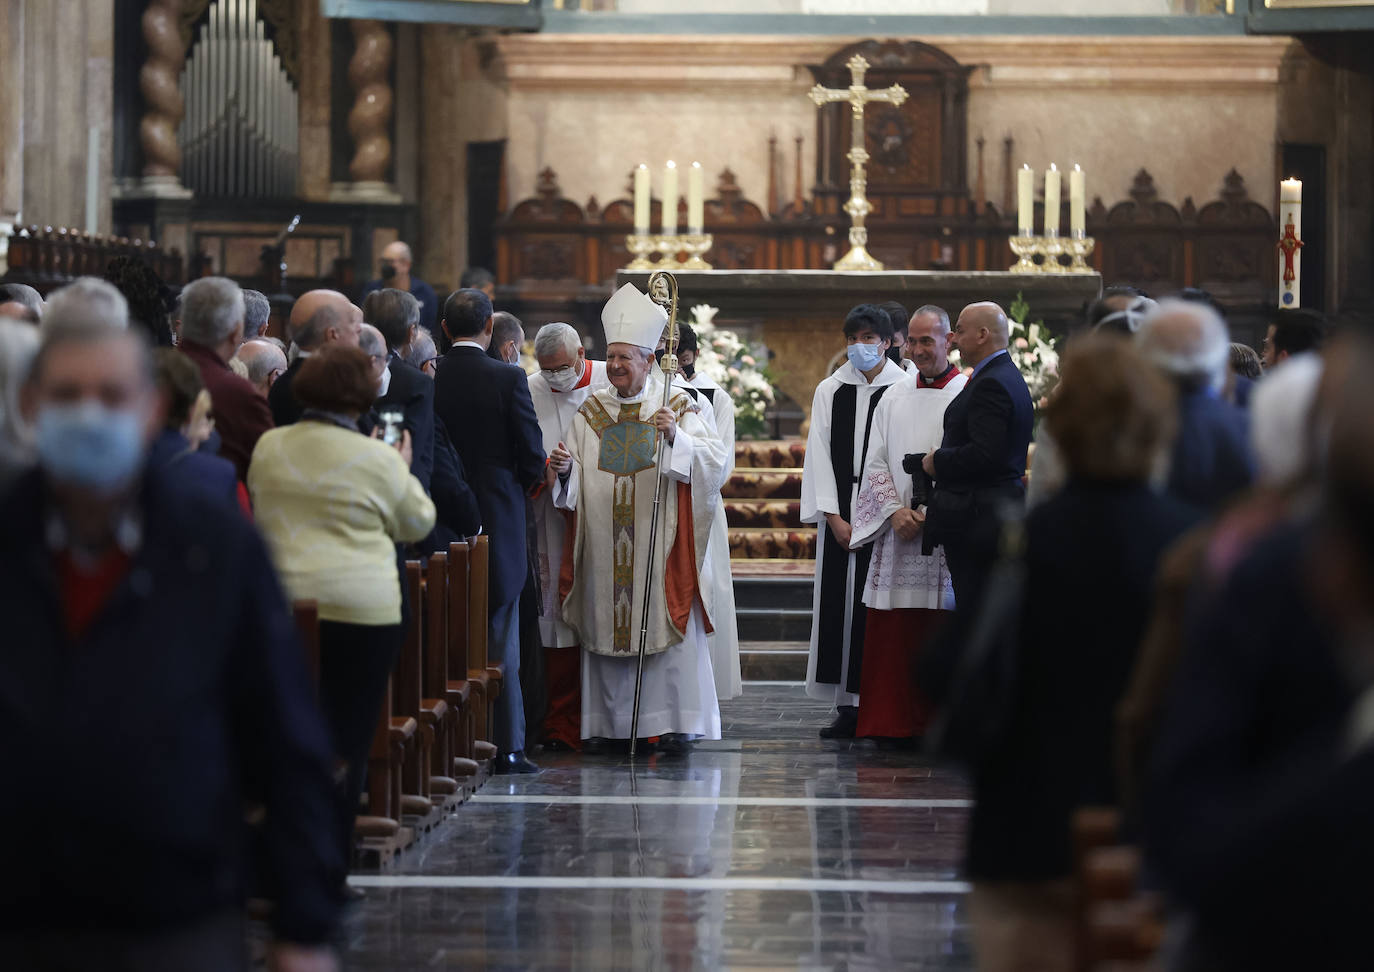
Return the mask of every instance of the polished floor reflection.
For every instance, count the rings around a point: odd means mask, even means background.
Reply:
[[[482,968],[487,969],[973,969],[958,861],[968,803],[965,782],[916,756],[818,740],[814,730],[826,720],[826,708],[805,698],[799,686],[753,683],[743,697],[721,706],[726,737],[681,760],[542,755],[545,772],[532,779],[497,778],[391,870],[352,878],[367,894],[347,922],[346,969]]]

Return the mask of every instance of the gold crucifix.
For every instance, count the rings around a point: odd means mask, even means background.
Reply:
[[[830,89],[818,84],[810,90],[809,96],[818,107],[834,102],[848,102],[851,107],[851,148],[847,156],[851,163],[851,195],[844,208],[851,218],[849,234],[850,251],[832,267],[839,271],[881,271],[885,266],[868,253],[865,218],[872,208],[866,197],[866,163],[870,156],[865,148],[864,111],[867,102],[887,102],[899,107],[907,98],[906,90],[896,83],[884,90],[871,90],[863,83],[870,64],[863,56],[855,54],[846,64],[852,75],[851,85],[846,89]]]

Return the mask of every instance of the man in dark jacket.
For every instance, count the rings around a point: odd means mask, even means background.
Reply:
[[[505,678],[497,706],[497,746],[501,751],[498,771],[537,772],[537,767],[523,757],[525,724],[519,674],[518,602],[526,579],[526,495],[544,481],[545,454],[525,375],[519,368],[487,357],[493,327],[491,302],[481,291],[459,289],[445,301],[442,326],[453,345],[436,369],[434,410],[443,422],[468,473],[481,510],[483,528],[491,536],[489,645],[491,653],[505,664]]]
[[[297,356],[269,390],[268,399],[273,419],[278,427],[294,424],[301,416],[303,408],[294,398],[292,387],[295,376],[309,354],[327,344],[338,343],[358,347],[363,313],[341,293],[331,290],[314,290],[303,294],[293,305],[290,316],[290,337],[297,347]]]
[[[969,305],[959,315],[953,336],[963,367],[973,366],[973,374],[961,393],[949,404],[944,415],[944,435],[941,448],[924,456],[923,468],[935,481],[935,491],[924,532],[923,551],[929,554],[936,545],[943,545],[957,600],[976,598],[980,555],[976,552],[978,524],[989,523],[1001,502],[1024,503],[1024,477],[1033,424],[1033,407],[1025,381],[1008,354],[1009,323],[1004,311],[996,303],[982,302]]]
[[[1144,354],[1173,381],[1178,390],[1178,429],[1172,452],[1167,489],[1174,497],[1204,512],[1214,512],[1253,482],[1254,462],[1249,445],[1246,413],[1220,398],[1226,380],[1230,349],[1229,337],[1224,323],[1212,308],[1195,302],[1167,299],[1143,323],[1136,337]]]
[[[0,953],[10,968],[244,969],[243,907],[250,875],[243,811],[249,802],[265,805],[263,876],[275,899],[272,920],[279,943],[274,968],[296,970],[333,968],[326,944],[338,917],[344,869],[331,808],[331,748],[315,705],[285,599],[262,541],[236,511],[145,466],[147,447],[164,420],[152,382],[147,349],[133,332],[87,327],[46,330],[26,393],[26,410],[36,426],[39,467],[18,479],[0,500],[7,514],[0,522],[0,587],[6,598],[5,650],[0,653],[0,751],[10,798],[0,802],[0,825],[18,838],[3,851],[5,881],[0,890]],[[42,794],[43,808],[38,812],[18,794]]]
[[[403,426],[412,433],[412,472],[428,492],[434,461],[435,426],[434,415],[434,382],[404,360],[404,352],[414,335],[420,315],[420,302],[411,294],[393,287],[370,292],[363,302],[363,318],[380,332],[386,345],[388,379],[384,391],[374,404],[375,411],[398,410],[404,415]]]

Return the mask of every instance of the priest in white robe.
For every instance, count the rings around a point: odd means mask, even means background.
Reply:
[[[697,335],[691,325],[683,323],[680,327],[678,355],[682,375],[700,392],[705,412],[707,403],[714,415],[716,431],[724,452],[725,460],[717,493],[717,506],[707,550],[702,587],[709,592],[708,611],[716,630],[708,636],[719,699],[731,699],[743,694],[738,635],[726,513],[720,493],[733,471],[735,462],[735,406],[729,394],[715,381],[696,367],[699,346]]]
[[[907,346],[918,371],[917,379],[894,386],[875,408],[866,460],[859,483],[852,524],[851,547],[871,545],[872,551],[863,592],[866,617],[856,736],[876,739],[880,745],[909,746],[925,732],[929,708],[915,677],[919,654],[940,623],[941,613],[954,608],[954,594],[942,547],[924,556],[920,534],[930,482],[923,478],[918,486],[913,474],[924,477],[919,458],[942,445],[944,410],[968,381],[949,361],[950,321],[944,309],[929,305],[915,311],[908,327]]]
[[[812,627],[806,685],[807,695],[836,705],[835,721],[820,730],[821,738],[852,738],[857,725],[865,618],[861,594],[868,567],[869,549],[851,550],[851,523],[859,476],[863,468],[870,419],[876,405],[893,386],[913,379],[887,356],[894,335],[890,316],[876,305],[864,304],[851,309],[844,323],[848,361],[819,384],[814,395],[802,481],[801,521],[819,524]]]
[[[554,471],[550,466],[548,486],[532,501],[537,548],[536,569],[540,592],[539,619],[541,643],[544,649],[548,700],[543,742],[546,748],[567,750],[580,748],[580,658],[576,631],[563,620],[560,585],[573,513],[555,508],[553,495]],[[540,369],[528,377],[529,390],[542,435],[545,453],[549,455],[566,441],[575,413],[592,393],[608,386],[605,362],[588,360],[579,333],[569,324],[558,322],[542,326],[535,338],[533,350]]]
[[[707,636],[712,627],[701,592],[700,576],[714,512],[714,494],[725,458],[691,397],[675,389],[664,408],[663,381],[652,354],[667,319],[663,309],[627,283],[607,303],[602,318],[607,338],[607,374],[610,385],[591,394],[574,417],[564,448],[556,448],[550,458],[558,474],[556,505],[577,512],[573,544],[571,585],[563,604],[563,619],[577,630],[582,648],[582,734],[585,752],[602,751],[610,741],[630,739],[638,653],[646,587],[649,593],[646,650],[640,708],[639,737],[661,736],[660,751],[683,754],[697,738],[720,739],[721,723]],[[651,562],[648,547],[654,512],[654,495],[661,489],[656,548]],[[657,466],[660,436],[666,443],[662,473]]]

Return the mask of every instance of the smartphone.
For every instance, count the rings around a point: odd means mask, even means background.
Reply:
[[[381,412],[379,416],[382,427],[381,439],[388,445],[395,447],[399,445],[402,440],[402,434],[403,412],[388,409]]]

